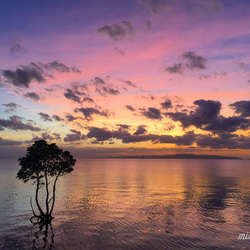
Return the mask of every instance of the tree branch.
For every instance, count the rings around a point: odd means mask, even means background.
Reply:
[[[58,177],[59,177],[61,172],[59,172],[59,173],[56,177],[55,182],[54,180],[53,191],[53,195],[52,199],[53,197],[51,209],[49,214],[51,215],[54,208],[55,200],[55,195],[56,187],[56,183],[58,179]]]

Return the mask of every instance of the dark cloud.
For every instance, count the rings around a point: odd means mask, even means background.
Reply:
[[[198,79],[203,80],[204,79],[208,79],[213,78],[209,75],[199,75]]]
[[[2,72],[3,76],[7,79],[7,81],[15,86],[20,87],[24,87],[28,88],[30,83],[33,81],[36,81],[40,83],[45,82],[45,77],[43,69],[37,65],[33,63],[31,63],[27,66],[21,66],[15,70],[3,70]]]
[[[178,121],[181,122],[183,127],[185,128],[191,125],[193,125],[191,120],[190,122],[189,119],[190,121],[189,116],[189,114],[181,112],[168,112],[164,114],[168,116],[174,121]]]
[[[34,136],[33,134],[33,138],[30,140],[26,140],[25,143],[32,143],[38,140],[44,140],[48,141],[47,140],[51,141],[56,140],[61,140],[60,134],[58,133],[53,133],[52,135],[46,132],[44,133],[42,133],[41,136]]]
[[[98,85],[97,86],[105,84],[105,82],[102,78],[98,77],[95,77],[93,81],[94,85]]]
[[[227,74],[227,72],[223,71],[219,72],[216,72],[211,75],[199,75],[198,79],[199,78],[201,80],[205,79],[209,79],[213,78],[213,79],[225,77]]]
[[[81,100],[81,96],[85,96],[86,95],[85,91],[89,90],[88,89],[86,85],[75,82],[71,84],[72,86],[70,90],[70,88],[66,89],[66,93],[64,93],[64,96],[68,99],[78,103],[79,103],[83,102]]]
[[[129,137],[131,136],[128,130],[131,127],[128,125],[122,124],[118,124],[118,129],[114,131],[109,131],[109,130],[105,128],[91,127],[89,128],[89,132],[87,135],[88,138],[95,138],[97,142],[103,141],[110,140],[114,138],[123,140],[124,138]]]
[[[130,136],[130,132],[129,134],[128,130],[130,127],[130,125],[122,124],[117,124],[118,130],[116,130],[112,132],[113,136],[113,138],[122,139],[127,136]]]
[[[54,114],[52,117],[55,121],[63,121],[65,120],[59,117],[59,116]]]
[[[93,141],[89,142],[92,144],[96,144],[103,145],[103,142],[97,141]]]
[[[188,146],[192,145],[195,141],[196,140],[196,136],[193,131],[189,132],[188,132],[181,136],[162,135],[159,138],[159,143],[172,143],[178,145],[178,146],[183,145]]]
[[[148,134],[146,135],[135,135],[125,136],[122,140],[123,143],[134,143],[139,142],[152,141],[152,142],[157,140],[159,137],[158,135]]]
[[[148,131],[144,128],[147,126],[143,125],[139,125],[136,131],[133,135],[141,135],[146,133]]]
[[[175,63],[171,66],[164,69],[170,73],[173,73],[182,74],[184,70],[193,70],[197,69],[201,70],[206,69],[206,67],[207,59],[202,56],[198,55],[195,54],[197,53],[190,51],[186,51],[188,52],[184,52],[181,56],[181,58],[185,59],[187,62]]]
[[[167,109],[172,108],[172,106],[173,108],[172,103],[170,99],[167,99],[165,102],[161,103],[162,108]]]
[[[95,91],[101,95],[105,96],[105,93],[104,93],[106,89],[107,87],[106,88],[106,83],[103,79],[99,77],[95,77],[94,80],[92,80],[93,83],[96,88],[95,90],[97,90]],[[105,87],[105,90],[104,89]]]
[[[65,136],[64,141],[67,142],[78,141],[83,139],[86,137],[82,134],[80,133],[82,132],[73,129],[69,130],[73,133],[69,134],[66,134],[66,138]]]
[[[178,104],[176,105],[175,106],[176,110],[179,109],[183,109],[184,105]]]
[[[238,129],[242,129],[244,130],[248,129],[250,125],[248,120],[242,117],[226,117],[220,116],[215,119],[214,119],[206,125],[203,129],[208,131],[212,131],[213,133],[224,132],[234,132],[238,130]]]
[[[33,99],[31,100],[35,101],[39,101],[40,100],[40,96],[34,92],[29,92],[23,95],[25,98]]]
[[[124,51],[123,51],[120,49],[116,47],[115,48],[114,50],[117,51],[120,55],[124,55],[125,54]]]
[[[127,21],[123,21],[119,24],[110,25],[106,25],[96,30],[100,33],[102,33],[108,36],[112,39],[118,41],[116,40],[121,40],[127,37],[130,37],[134,35],[135,31],[131,23]]]
[[[86,137],[95,139],[94,143],[102,143],[105,141],[110,141],[113,139],[121,139],[124,144],[150,141],[154,144],[160,143],[169,144],[174,144],[178,146],[190,146],[196,143],[200,147],[204,148],[208,147],[213,148],[235,148],[250,149],[250,138],[245,136],[239,136],[234,134],[226,133],[220,133],[216,136],[208,135],[199,135],[194,133],[194,131],[189,131],[182,135],[175,136],[169,135],[165,135],[147,134],[144,124],[137,127],[137,131],[132,135],[127,131],[131,126],[124,124],[117,124],[118,130],[111,131],[106,128],[91,127],[87,129],[89,130]],[[78,138],[79,140],[80,132],[78,131],[73,131],[72,138]]]
[[[151,119],[157,119],[161,120],[162,118],[160,110],[157,109],[152,107],[150,107],[146,110],[143,110],[142,115],[143,115],[148,118]]]
[[[20,145],[24,142],[20,141],[16,141],[5,139],[4,140],[1,136],[0,138],[0,146],[13,146]]]
[[[6,108],[5,112],[7,113],[16,111],[19,107],[20,107],[22,106],[15,103],[11,102],[7,104],[1,104],[6,107]]]
[[[250,117],[250,101],[239,101],[234,103],[229,105],[229,106],[235,110],[235,113],[240,114],[241,117]]]
[[[123,82],[129,86],[136,88],[137,87],[135,83],[132,83],[132,82],[128,80],[124,80]]]
[[[117,89],[115,89],[111,87],[102,87],[103,92],[108,93],[106,94],[116,95],[120,94],[120,91]]]
[[[45,88],[45,90],[49,92],[53,92],[54,90],[51,88]]]
[[[45,82],[47,77],[53,77],[52,75],[47,72],[53,70],[54,70],[65,73],[69,73],[69,72],[81,74],[80,70],[73,67],[71,68],[57,61],[53,61],[53,62],[47,64],[39,63],[34,63],[32,62],[26,66],[21,65],[15,70],[2,70],[2,74],[6,79],[7,82],[12,84],[15,86],[20,87],[24,87],[29,88],[30,83],[34,81],[41,83]]]
[[[216,136],[208,135],[201,135],[197,138],[196,142],[198,146],[205,148],[208,147],[212,149],[220,149],[224,148],[231,149],[250,149],[250,138],[242,135],[240,136],[233,134],[224,134]]]
[[[74,93],[71,89],[67,89],[66,91],[68,92],[64,93],[64,96],[68,99],[78,103],[81,103],[81,98]]]
[[[197,53],[194,52],[188,51],[182,54],[182,58],[186,59],[189,62],[186,64],[186,68],[187,67],[192,70],[195,69],[205,69],[206,67],[207,59],[201,56],[195,54]]]
[[[175,124],[174,126],[173,124],[168,122],[169,123],[164,123],[164,126],[166,127],[162,128],[166,131],[170,131],[174,129],[175,128]]]
[[[204,148],[208,147],[213,149],[228,148],[229,146],[234,148],[237,147],[237,143],[233,138],[233,140],[230,138],[223,138],[223,139],[219,136],[205,135],[201,135],[197,138],[196,142],[199,147],[203,147]]]
[[[117,124],[118,127],[123,130],[126,129],[126,130],[130,128],[132,126],[125,124]]]
[[[154,96],[150,94],[146,95],[142,95],[138,96],[139,98],[148,99],[155,100],[156,99],[155,96]]]
[[[205,100],[201,99],[202,100],[197,100],[193,102],[196,105],[198,105],[198,107],[192,115],[194,115],[194,120],[196,120],[200,119],[200,124],[205,124],[209,123],[210,120],[217,116],[220,112],[221,107],[221,103],[218,101],[209,100]],[[198,122],[198,127],[199,125],[199,120]]]
[[[169,72],[170,73],[182,74],[183,72],[184,67],[182,63],[176,63],[171,66],[166,68],[165,70]]]
[[[90,127],[87,136],[89,138],[95,138],[95,143],[107,141],[115,138],[117,139],[121,139],[124,144],[150,141],[155,144],[159,143],[170,144],[174,144],[178,146],[190,146],[197,142],[198,147],[223,148],[235,148],[250,149],[250,137],[240,136],[236,135],[227,133],[222,133],[216,136],[208,135],[200,135],[196,134],[192,131],[186,132],[185,134],[177,136],[167,135],[146,134],[145,126],[143,125],[138,126],[137,132],[132,135],[126,130],[131,127],[125,124],[118,124],[119,129],[115,131],[110,131],[106,128]]]
[[[113,138],[124,140],[122,139],[124,138],[131,135],[130,134],[126,129],[120,129],[116,131],[114,131],[112,132]]]
[[[211,131],[214,133],[225,132],[233,132],[239,129],[247,129],[249,126],[249,121],[242,117],[224,117],[219,115],[221,107],[221,103],[217,101],[207,100],[198,100],[193,103],[199,107],[194,111],[189,112],[191,113],[179,112],[174,113],[172,112],[167,112],[166,115],[170,117],[175,121],[180,121],[184,129],[192,125],[196,127],[204,130]]]
[[[96,92],[103,96],[106,96],[106,94],[117,95],[120,93],[118,89],[115,89],[112,85],[108,85],[103,79],[99,77],[95,77],[94,80],[92,80],[93,83],[96,88]]]
[[[77,82],[75,82],[71,84],[72,86],[72,91],[77,95],[81,96],[85,96],[87,94],[85,93],[88,89],[89,88],[85,85],[87,84],[81,84]]]
[[[53,133],[54,139],[59,140],[61,140],[61,137],[59,133]]]
[[[30,122],[28,123],[23,123],[23,118],[22,118],[18,116],[12,116],[8,119],[0,119],[0,130],[4,130],[4,128],[15,130],[24,130],[37,131],[41,131],[41,128],[33,126]]]
[[[92,116],[95,114],[103,116],[108,117],[108,112],[106,111],[99,111],[99,110],[95,108],[90,107],[88,108],[76,108],[74,111],[75,113],[80,112],[84,115],[85,120],[92,120],[93,118]]]
[[[48,133],[42,133],[41,136],[42,139],[45,140],[51,140],[49,141],[56,140],[60,140],[61,138],[59,133],[54,133],[51,135]]]
[[[185,128],[188,127],[192,125],[196,126],[197,128],[201,128],[203,124],[204,125],[210,123],[212,119],[216,118],[220,112],[221,107],[221,103],[217,101],[207,100],[197,100],[193,103],[198,106],[195,111],[191,111],[189,114],[180,112],[175,112],[177,113],[169,112],[165,114],[169,116],[170,117],[175,121],[179,121],[183,124],[181,125]]]
[[[37,113],[40,115],[41,119],[45,121],[49,121],[52,122],[52,120],[50,116],[48,114],[40,112],[41,113]]]
[[[122,141],[124,143],[130,143],[141,142],[150,141],[155,144],[157,143],[161,143],[174,144],[179,146],[183,145],[188,146],[192,145],[195,141],[197,136],[193,131],[189,132],[188,132],[181,136],[164,135],[146,134],[125,136]]]
[[[89,130],[90,131],[87,135],[88,138],[96,138],[96,141],[104,141],[109,139],[113,137],[113,136],[112,132],[107,130],[108,129],[95,127],[90,127]]]
[[[108,94],[116,95],[120,93],[119,90],[115,89],[110,85],[107,85],[105,81],[101,78],[99,77],[95,77],[94,80],[92,80],[93,83],[96,88],[96,92],[103,96],[107,96],[105,95]]]
[[[82,71],[79,69],[75,67],[72,67],[71,70],[72,73],[82,74]]]
[[[130,105],[126,105],[126,108],[131,111],[135,111],[135,109]]]
[[[10,49],[11,54],[12,53],[16,53],[25,54],[26,53],[26,49],[19,44],[17,43],[15,43],[15,45],[14,43]]]
[[[240,62],[239,65],[239,67],[245,71],[248,71],[249,69],[249,64],[243,63],[245,62]]]
[[[92,98],[88,97],[84,97],[83,100],[85,102],[94,103],[94,100]]]
[[[45,69],[50,70],[55,70],[59,72],[66,73],[70,73],[70,72],[79,74],[83,73],[80,70],[74,67],[69,67],[64,64],[57,61],[53,61],[53,62],[45,64],[41,64]]]
[[[67,121],[71,122],[79,118],[77,117],[75,117],[70,114],[68,114],[64,117],[68,120]]]

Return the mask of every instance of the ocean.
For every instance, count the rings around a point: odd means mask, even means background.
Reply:
[[[58,180],[56,202],[51,227],[40,229],[29,220],[32,215],[30,204],[30,197],[35,195],[35,187],[30,183],[24,183],[15,178],[19,168],[17,160],[0,160],[0,249],[100,249],[226,249],[250,249],[250,161],[246,160],[151,159],[78,159],[72,173],[62,177]]]

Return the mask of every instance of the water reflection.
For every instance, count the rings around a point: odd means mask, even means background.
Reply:
[[[77,178],[78,192],[74,193],[75,212],[70,213],[70,217],[76,217],[73,223],[87,238],[90,246],[108,247],[112,246],[124,249],[147,246],[160,249],[164,246],[173,247],[202,247],[225,246],[229,248],[233,246],[239,246],[237,239],[238,234],[248,228],[242,226],[242,220],[249,226],[249,219],[245,215],[250,211],[242,203],[244,199],[239,202],[238,197],[249,189],[249,182],[239,186],[240,181],[250,174],[247,169],[234,169],[231,162],[227,162],[230,171],[226,171],[226,164],[221,161],[200,161],[196,160],[180,161],[173,160],[163,161],[127,160],[123,161],[111,160],[107,162],[99,162],[95,160],[92,165],[88,162],[86,166],[82,162],[80,174],[75,173],[74,182]],[[248,175],[243,176],[236,171],[242,171]],[[239,205],[242,210],[242,217],[238,212]]]
[[[176,249],[185,248],[198,249],[202,248],[213,249],[217,248],[226,249],[232,249],[247,248],[250,243],[246,241],[238,241],[238,234],[249,232],[250,226],[249,208],[250,186],[250,170],[248,166],[248,161],[204,160],[114,160],[78,160],[75,170],[72,174],[61,179],[59,183],[53,223],[53,228],[49,226],[33,230],[33,235],[29,238],[35,248],[46,243],[45,248],[66,249]],[[19,206],[15,206],[14,215],[26,214],[27,208],[23,209]],[[25,245],[18,227],[12,238],[18,240]],[[25,194],[16,191],[19,198],[29,200],[29,191]],[[0,237],[0,243],[11,235],[2,231],[3,237]],[[10,230],[14,228],[14,224],[5,226]],[[20,217],[19,225],[24,222],[24,217]],[[20,202],[17,198],[16,203]]]
[[[32,249],[53,249],[54,243],[55,245],[54,238],[54,233],[52,225],[52,223],[46,224],[48,223],[45,223],[41,224],[34,224],[32,228],[32,231],[34,235],[34,237]]]

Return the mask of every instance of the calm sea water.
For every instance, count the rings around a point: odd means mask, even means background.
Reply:
[[[16,160],[0,160],[0,249],[40,249],[45,245],[45,249],[174,249],[250,249],[250,240],[238,240],[239,234],[250,232],[250,161],[238,160],[209,160],[145,159],[79,159],[72,174],[62,177],[58,182],[56,206],[54,212],[54,219],[46,237],[44,231],[31,224],[29,220],[32,214],[30,207],[30,197],[34,195],[34,187],[28,183],[24,184],[15,177],[19,167]]]

